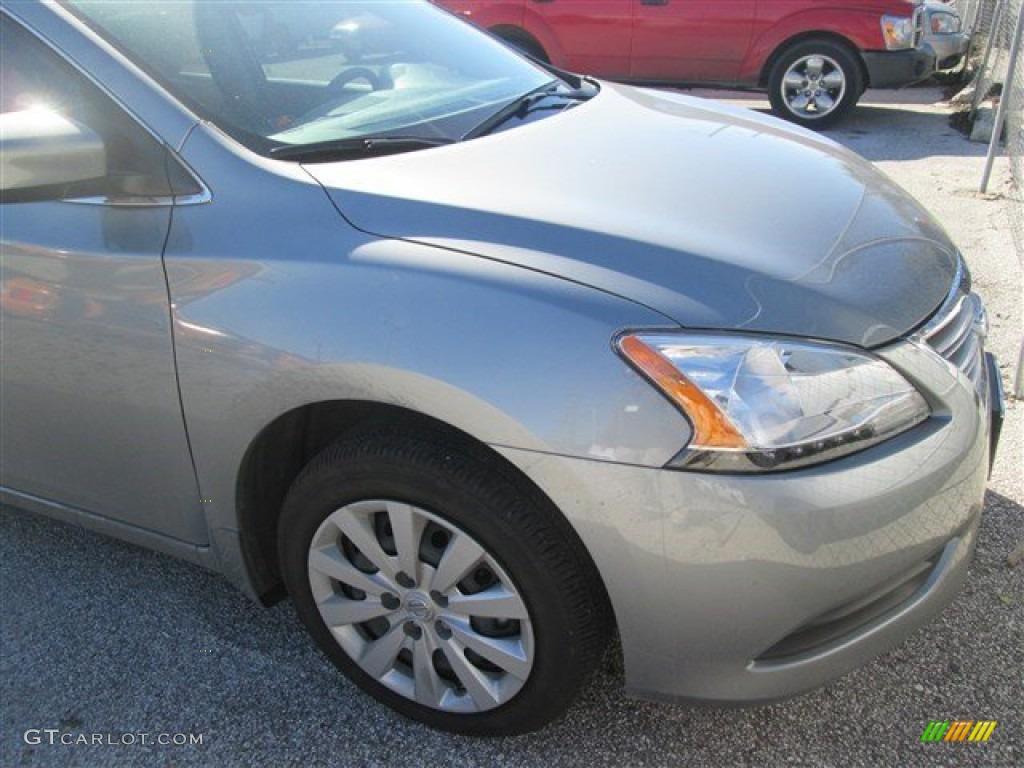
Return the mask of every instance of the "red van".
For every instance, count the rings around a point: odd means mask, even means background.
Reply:
[[[532,55],[563,68],[610,79],[655,84],[699,84],[767,90],[776,114],[809,127],[825,127],[855,105],[865,88],[899,86],[929,77],[935,71],[935,57],[928,45],[922,45],[922,3],[909,0],[437,0],[439,4],[461,14]]]

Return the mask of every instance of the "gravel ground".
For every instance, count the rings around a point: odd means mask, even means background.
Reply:
[[[0,510],[0,587],[3,591],[0,765],[485,765],[489,766],[796,765],[1024,765],[1024,566],[1007,563],[1024,538],[1020,401],[1011,400],[1000,454],[990,486],[976,560],[963,596],[933,623],[892,652],[828,687],[788,702],[755,709],[699,709],[638,702],[622,695],[622,671],[613,654],[567,718],[539,733],[514,739],[474,740],[432,732],[391,714],[354,688],[311,646],[288,603],[266,610],[252,604],[218,576],[169,558],[9,508]],[[1021,265],[1011,246],[1006,207],[999,198],[975,195],[985,151],[951,129],[936,88],[892,93],[869,93],[862,108],[830,135],[874,161],[940,217],[964,251],[993,316],[992,346],[1002,358],[1007,386],[1021,345]],[[992,739],[984,744],[921,744],[918,739],[930,719],[998,720]],[[64,734],[137,742],[130,745],[74,745],[26,744],[26,729],[57,729]],[[199,746],[141,744],[143,732],[152,743],[160,733],[201,735]],[[763,108],[762,101],[739,98],[740,103]],[[1006,165],[999,163],[995,179],[1005,179]]]

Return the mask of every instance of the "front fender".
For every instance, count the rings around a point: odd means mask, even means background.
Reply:
[[[875,12],[829,9],[813,9],[789,15],[774,23],[760,20],[751,46],[740,70],[740,80],[745,85],[761,85],[767,75],[766,66],[774,57],[776,53],[795,41],[820,35],[844,41],[858,51],[884,49],[879,14]]]
[[[547,55],[553,65],[564,68],[568,66],[566,51],[558,36],[544,17],[529,7],[524,7],[522,26],[526,32],[536,39]]]
[[[484,29],[490,29],[496,26],[507,25],[522,26],[523,4],[519,2],[481,2],[477,0],[457,0],[444,3],[443,7],[470,22]]]
[[[213,541],[229,541],[237,530],[236,480],[250,444],[277,417],[316,402],[347,400],[392,405],[427,415],[492,445],[605,461],[662,466],[690,439],[687,421],[613,352],[612,339],[623,328],[672,325],[664,317],[638,304],[553,276],[450,249],[379,237],[356,230],[339,214],[321,187],[296,166],[240,156],[243,151],[204,126],[193,133],[183,151],[185,161],[202,169],[215,201],[177,209],[165,255],[171,294],[180,391],[207,519]]]

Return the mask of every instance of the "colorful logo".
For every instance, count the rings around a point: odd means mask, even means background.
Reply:
[[[940,741],[953,742],[983,742],[988,740],[997,724],[997,721],[931,721],[919,740],[923,742],[936,742]]]

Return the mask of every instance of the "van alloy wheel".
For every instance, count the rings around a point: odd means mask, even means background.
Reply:
[[[840,44],[829,40],[809,40],[795,45],[781,53],[776,60],[769,78],[769,97],[775,114],[809,128],[824,128],[833,123],[856,104],[864,88],[864,76],[855,55]]]

